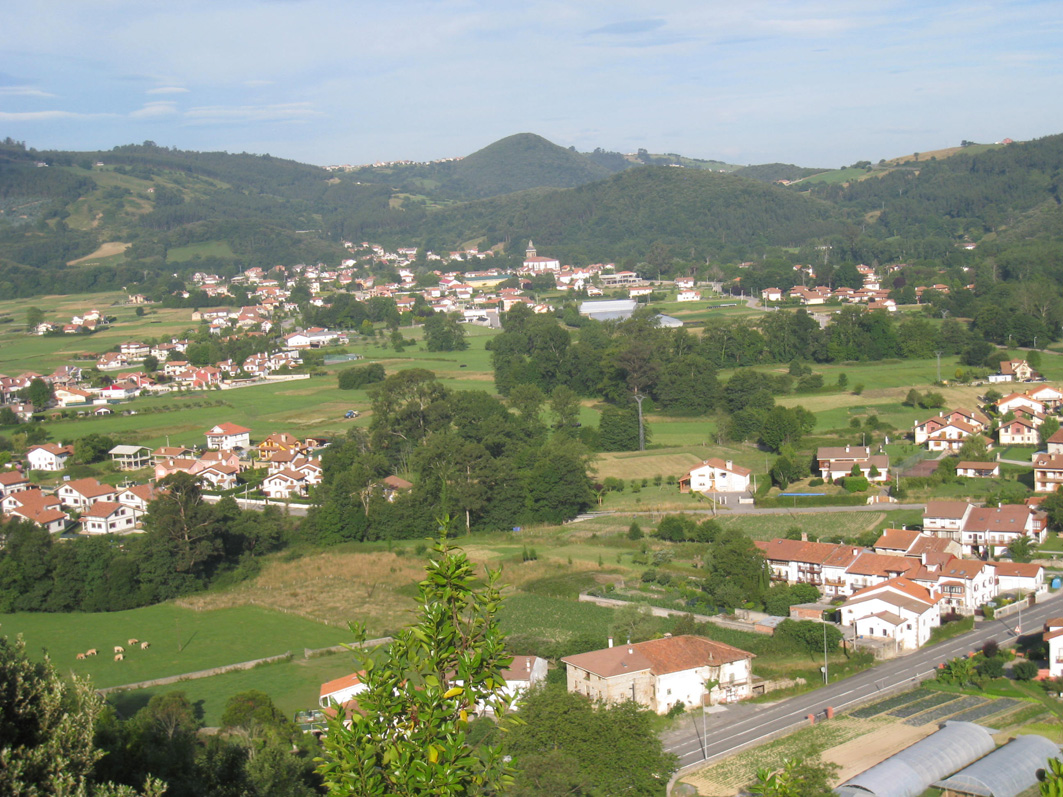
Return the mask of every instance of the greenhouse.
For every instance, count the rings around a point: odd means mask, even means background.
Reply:
[[[976,795],[980,797],[1013,797],[1038,783],[1037,771],[1046,767],[1049,760],[1060,755],[1059,747],[1044,737],[1036,735],[1020,736],[952,776],[933,784],[949,795]]]
[[[840,785],[833,791],[841,797],[917,797],[936,782],[960,770],[994,750],[995,744],[989,732],[980,725],[964,722],[948,722],[940,730]]]

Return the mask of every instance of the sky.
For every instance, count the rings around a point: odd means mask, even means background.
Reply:
[[[99,150],[146,141],[187,150],[264,153],[319,165],[464,156],[508,135],[531,131],[565,147],[633,152],[639,148],[741,164],[784,162],[832,168],[977,141],[1022,140],[1063,132],[1063,3],[1053,0],[998,2],[823,0],[582,0],[578,2],[467,0],[42,0],[7,4],[0,23],[0,139],[9,136],[37,149]]]

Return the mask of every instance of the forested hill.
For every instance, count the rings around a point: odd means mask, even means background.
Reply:
[[[883,175],[839,185],[816,183],[809,190],[811,195],[871,216],[881,235],[915,237],[937,236],[978,239],[988,233],[1001,233],[1043,205],[1055,206],[1061,203],[1060,188],[1063,172],[1063,135],[1055,135],[1024,143],[1010,145],[972,154],[961,152],[946,159],[906,162],[906,168],[893,170]]]
[[[365,167],[352,172],[351,176],[358,181],[387,185],[405,194],[422,195],[435,200],[467,200],[491,197],[536,188],[568,188],[603,179],[617,170],[616,164],[603,165],[593,158],[559,146],[534,133],[520,133],[497,141],[459,160],[421,164],[402,164],[378,167]],[[621,168],[633,165],[627,162]]]
[[[766,246],[794,245],[841,229],[829,204],[776,187],[730,175],[700,170],[645,166],[620,173],[607,179],[566,191],[512,195],[447,209],[426,218],[423,225],[429,242],[484,236],[488,244],[532,234],[537,244],[567,262],[582,263],[648,257],[655,245],[682,251],[700,261],[729,249],[742,253]]]
[[[736,172],[740,177],[766,182],[773,182],[781,180],[794,181],[827,171],[827,169],[802,167],[793,164],[779,163],[771,163],[748,166],[740,169]]]

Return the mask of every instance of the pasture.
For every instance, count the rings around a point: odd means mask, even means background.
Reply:
[[[208,611],[195,611],[168,603],[124,612],[79,614],[16,613],[2,616],[2,633],[10,637],[23,634],[30,657],[39,657],[46,651],[60,672],[91,677],[96,687],[108,687],[191,672],[291,652],[301,655],[303,648],[322,648],[352,640],[349,631],[263,607],[246,605]],[[127,644],[130,638],[151,642],[147,651]],[[126,648],[124,661],[114,662],[114,645]],[[98,655],[77,661],[76,654],[96,647]]]

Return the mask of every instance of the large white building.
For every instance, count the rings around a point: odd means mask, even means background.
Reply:
[[[691,470],[679,479],[679,487],[682,492],[717,493],[728,492],[749,492],[751,469],[733,465],[733,461],[711,458]]]

